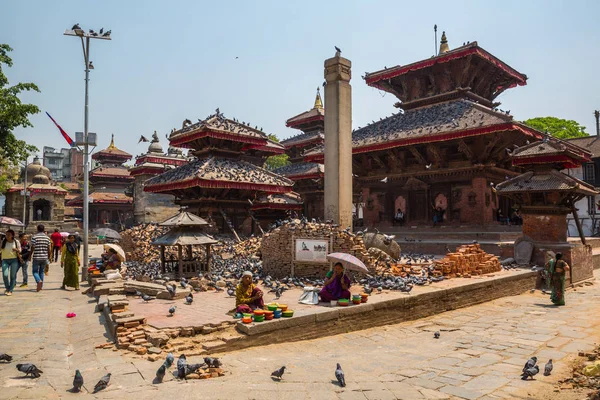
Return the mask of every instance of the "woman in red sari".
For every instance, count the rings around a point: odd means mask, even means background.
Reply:
[[[249,313],[256,308],[260,309],[264,308],[263,293],[252,281],[252,273],[249,271],[245,271],[240,282],[236,288],[236,312],[241,313]]]

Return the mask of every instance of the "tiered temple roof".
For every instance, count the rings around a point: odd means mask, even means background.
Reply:
[[[156,130],[153,135],[152,140],[146,153],[137,157],[136,156],[135,166],[129,169],[131,176],[144,175],[158,175],[169,169],[186,164],[188,161],[181,150],[170,146],[168,150],[167,154],[164,153],[159,141]]]
[[[198,200],[205,197],[210,197],[212,201],[220,202],[235,199],[240,191],[283,193],[292,191],[293,182],[261,167],[267,156],[283,152],[284,148],[279,144],[269,140],[267,134],[260,129],[250,127],[247,123],[227,118],[217,109],[216,113],[193,124],[188,119],[184,121],[182,129],[172,132],[170,136],[171,146],[190,148],[197,159],[150,179],[146,183],[144,190],[151,192],[170,193],[182,198]],[[227,190],[215,198],[215,190]]]

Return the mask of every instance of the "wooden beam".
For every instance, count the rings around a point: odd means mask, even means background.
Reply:
[[[499,134],[494,134],[492,139],[489,141],[484,150],[480,155],[479,157],[479,161],[483,163],[489,159],[490,154],[493,149],[501,140],[501,135]]]
[[[436,165],[439,167],[443,167],[446,165],[446,161],[442,155],[439,146],[429,143],[426,148],[428,153],[431,154],[434,160]]]
[[[466,143],[463,139],[459,139],[458,144],[458,150],[464,154],[467,158],[468,160],[472,162],[476,162],[476,157],[472,150]]]
[[[407,148],[411,153],[417,160],[421,165],[427,165],[428,162],[427,161],[419,151],[418,149],[417,149],[413,146],[408,146]]]
[[[388,164],[390,165],[392,173],[393,172],[397,172],[398,168],[398,159],[393,151],[389,150],[386,153]]]
[[[383,162],[379,157],[380,156],[374,155],[376,154],[372,154],[370,155],[372,160],[376,162],[375,163],[379,165],[380,168],[386,169],[386,165]]]

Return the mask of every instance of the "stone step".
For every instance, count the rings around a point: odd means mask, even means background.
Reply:
[[[217,350],[219,350],[226,347],[227,343],[225,341],[221,340],[212,340],[214,341],[210,341],[203,343],[202,344],[202,348],[208,352],[213,352]]]
[[[152,296],[157,296],[161,292],[166,290],[164,285],[160,285],[158,284],[145,282],[135,281],[126,281],[123,286],[126,293],[135,293],[136,290],[147,295]]]
[[[146,322],[146,318],[142,316],[130,316],[132,317],[127,317],[118,319],[118,321],[116,321],[118,325],[123,325],[130,322],[140,322],[138,323],[143,324]]]

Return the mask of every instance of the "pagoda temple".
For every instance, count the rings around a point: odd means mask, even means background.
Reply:
[[[197,158],[186,164],[165,172],[146,181],[144,190],[148,192],[174,195],[178,203],[215,225],[222,232],[230,231],[237,235],[237,231],[248,233],[258,230],[251,209],[254,201],[264,194],[284,194],[292,191],[293,181],[263,168],[266,156],[285,153],[284,147],[268,139],[267,134],[257,127],[252,128],[249,123],[227,118],[217,108],[216,113],[194,123],[186,119],[179,130],[172,132],[169,137],[171,146],[186,148]]]
[[[324,108],[318,87],[313,108],[291,118],[286,121],[286,127],[298,129],[303,132],[281,142],[289,158],[290,164],[273,171],[284,176],[295,182],[294,190],[300,194],[304,202],[303,213],[306,217],[323,219],[324,211],[324,166],[322,162],[304,162],[304,153],[324,144]]]
[[[146,153],[140,156],[136,157],[135,166],[129,169],[130,175],[134,177],[133,194],[134,219],[136,223],[148,223],[162,221],[174,214],[180,209],[175,204],[175,196],[167,194],[144,192],[144,182],[150,178],[161,174],[166,171],[183,165],[188,162],[181,149],[169,146],[167,154],[164,153],[157,134],[155,130],[150,144]]]
[[[518,168],[511,165],[506,149],[543,137],[541,133],[514,120],[510,113],[498,109],[497,97],[507,89],[526,84],[528,78],[482,48],[475,41],[450,51],[445,33],[441,42],[439,54],[411,64],[389,68],[367,74],[363,77],[368,85],[396,96],[398,112],[354,130],[352,134],[352,166],[354,174],[354,194],[356,201],[364,202],[364,224],[383,227],[393,225],[395,212],[400,208],[404,214],[405,223],[413,225],[431,224],[435,210],[443,210],[443,223],[482,225],[493,222],[498,208],[507,213],[512,204],[509,198],[498,199],[491,189],[490,183],[496,183],[518,174]],[[307,152],[305,161],[321,163],[324,159],[323,147]]]
[[[90,187],[89,224],[90,228],[107,227],[119,231],[133,223],[133,197],[126,193],[134,180],[129,171],[123,164],[132,158],[130,154],[116,147],[114,143],[114,135],[112,135],[110,144],[107,148],[93,154],[92,158],[100,165],[90,171],[89,175]],[[81,207],[83,203],[83,196],[79,196],[69,202],[68,206]]]
[[[565,260],[571,265],[570,278],[572,283],[593,277],[593,269],[590,246],[586,246],[586,242],[575,207],[575,203],[585,197],[598,194],[594,187],[578,179],[564,173],[560,170],[580,167],[582,163],[591,161],[592,153],[574,144],[554,138],[548,135],[542,140],[515,149],[512,154],[512,163],[525,169],[524,173],[497,185],[496,190],[499,195],[511,198],[519,208],[523,219],[523,240],[531,242],[529,249],[533,248],[533,261],[538,265],[544,265],[547,260],[547,251],[562,252]],[[573,214],[580,236],[581,244],[567,242],[567,216],[569,212]],[[515,256],[519,251],[515,245]]]
[[[12,186],[6,193],[6,216],[19,220],[23,220],[24,201],[26,201],[25,208],[25,220],[21,221],[27,226],[36,225],[41,222],[49,227],[47,228],[58,228],[62,227],[64,220],[65,196],[67,195],[67,191],[50,180],[51,174],[49,169],[42,165],[38,157],[35,157],[33,162],[26,167],[27,176],[27,180],[25,184],[27,192],[25,197],[23,192],[24,188],[23,183]]]

